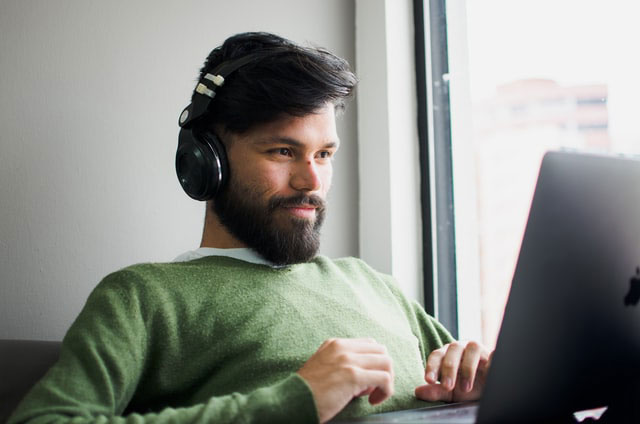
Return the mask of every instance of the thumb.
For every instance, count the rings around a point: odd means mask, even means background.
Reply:
[[[445,389],[442,384],[427,384],[416,387],[415,392],[415,396],[419,399],[432,402],[440,401],[451,402],[453,394],[453,391]]]

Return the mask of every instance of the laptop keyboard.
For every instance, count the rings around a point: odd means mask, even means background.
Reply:
[[[355,419],[349,422],[366,423],[395,423],[410,424],[414,423],[431,424],[471,424],[475,423],[478,407],[478,403],[472,404],[455,404],[435,407],[385,413],[368,416]]]

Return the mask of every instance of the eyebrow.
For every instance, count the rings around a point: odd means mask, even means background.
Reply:
[[[286,137],[279,137],[275,137],[265,138],[258,140],[254,143],[259,145],[278,144],[283,144],[288,145],[292,147],[298,147],[296,148],[304,147],[304,143],[292,138]],[[334,141],[329,141],[323,145],[323,148],[338,148],[340,143],[338,139]]]

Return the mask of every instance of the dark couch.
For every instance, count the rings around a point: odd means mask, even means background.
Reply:
[[[0,423],[5,423],[17,405],[27,392],[47,371],[58,359],[60,350],[61,342],[28,340],[0,340]]]

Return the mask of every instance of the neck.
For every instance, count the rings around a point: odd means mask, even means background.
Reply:
[[[248,246],[235,238],[220,221],[217,215],[213,212],[211,203],[207,202],[204,228],[200,247],[207,247],[227,249],[230,248],[243,248]]]

